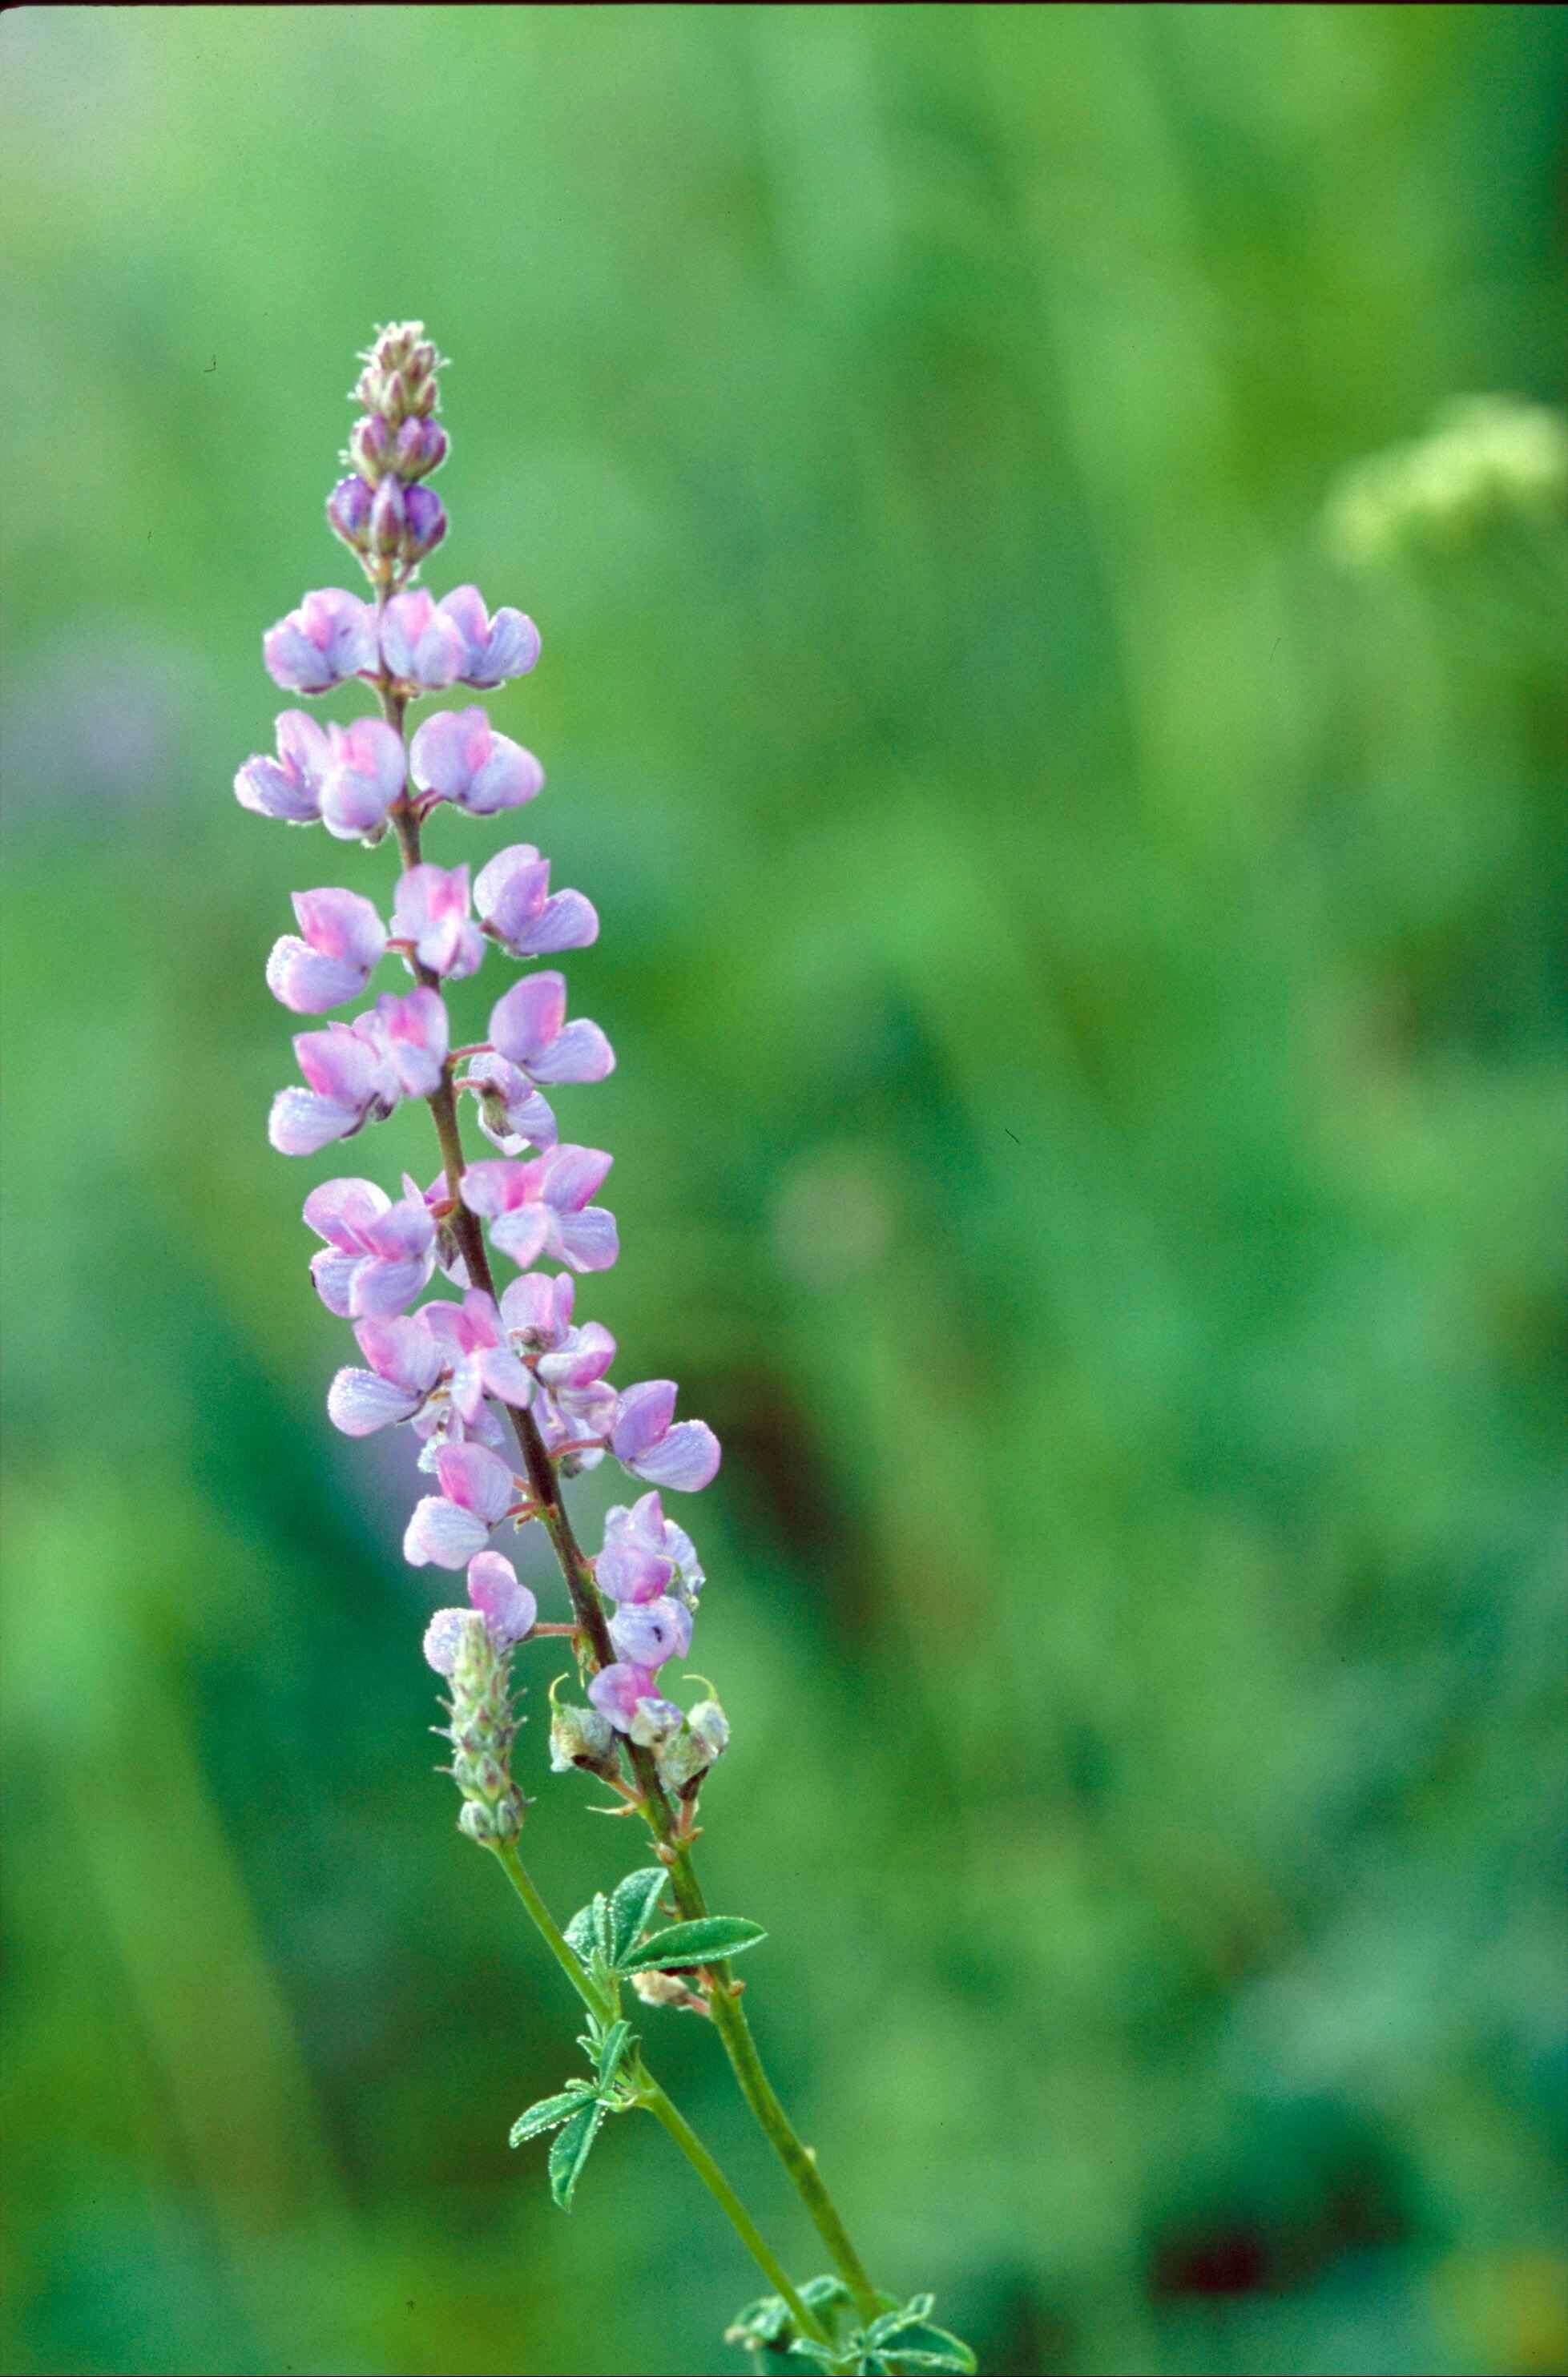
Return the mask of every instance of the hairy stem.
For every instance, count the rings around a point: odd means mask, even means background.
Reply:
[[[776,2293],[783,2298],[802,2332],[823,2343],[832,2342],[826,2327],[803,2301],[710,2151],[650,2072],[640,2052],[632,2061],[628,2077],[638,2103],[651,2112],[668,2133],[722,2209],[740,2240]],[[519,1857],[514,1842],[491,1844],[493,1851],[544,1942],[592,2016],[606,2025],[614,2018],[614,2007],[573,1953]]]
[[[820,2173],[813,2152],[800,2139],[769,2082],[727,1963],[709,1966],[708,2006],[743,2096],[793,2183],[865,2323],[877,2315],[878,2296]],[[615,1654],[592,1571],[577,1540],[567,1511],[557,1474],[529,1410],[506,1405],[533,1497],[567,1583],[580,1647],[594,1671],[614,1663]],[[680,1835],[651,1750],[622,1737],[620,1743],[682,1917],[696,1920],[709,1912],[688,1844]],[[440,1083],[428,1101],[439,1142],[444,1174],[453,1206],[451,1222],[472,1284],[496,1298],[495,1283],[479,1218],[463,1202],[460,1188],[465,1162],[449,1057]],[[391,810],[405,871],[421,863],[421,821],[406,795]],[[401,738],[406,699],[383,683],[378,689],[384,717]],[[438,976],[411,957],[416,978],[426,987],[438,988]]]

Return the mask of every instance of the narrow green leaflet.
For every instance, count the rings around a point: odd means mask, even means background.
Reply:
[[[677,1968],[723,1960],[757,1944],[767,1935],[761,1926],[738,1917],[710,1917],[672,1926],[657,1932],[617,1960],[616,1969],[625,1975],[643,1970]]]
[[[607,2110],[602,2099],[594,2096],[585,2101],[553,2141],[549,2153],[548,2168],[552,2198],[562,2210],[569,2212],[575,2189]]]
[[[623,2020],[618,2020],[607,2028],[598,2045],[598,2086],[601,2093],[608,2092],[616,2077],[621,2064],[632,2042],[632,2036],[629,2024]]]
[[[644,1928],[652,1918],[668,1877],[664,1867],[640,1869],[626,1877],[616,1887],[609,1902],[611,1934],[611,1962],[616,1963],[632,1949]]]
[[[792,2329],[792,2314],[781,2297],[774,2295],[758,2299],[740,2311],[725,2332],[724,2340],[755,2347],[778,2342]]]
[[[849,2289],[844,2280],[834,2274],[828,2274],[804,2282],[797,2290],[802,2301],[813,2310],[840,2305],[848,2305],[852,2299]]]
[[[596,1911],[605,1904],[601,1893],[593,1901],[577,1912],[565,1928],[564,1938],[581,1961],[587,1964],[593,1951],[596,1936]]]
[[[562,2093],[533,2103],[514,2123],[509,2133],[509,2144],[514,2148],[525,2141],[565,2121],[582,2107],[586,2096],[592,2093],[590,2083],[580,2081],[571,2084]]]
[[[874,2348],[880,2351],[889,2370],[904,2372],[940,2371],[963,2372],[963,2377],[972,2377],[977,2366],[974,2352],[959,2337],[924,2322]]]

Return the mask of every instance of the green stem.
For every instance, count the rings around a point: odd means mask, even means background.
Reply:
[[[826,2344],[832,2341],[827,2329],[802,2299],[709,2150],[653,2077],[639,2053],[628,2075],[639,2103],[647,2108],[667,2132],[724,2212],[739,2239],[776,2293],[784,2299],[801,2331]],[[604,2024],[614,2018],[614,2008],[572,1952],[520,1858],[514,1842],[489,1845],[541,1937],[590,2013]]]
[[[633,2070],[640,2100],[664,2127],[724,2212],[736,2232],[777,2294],[784,2300],[800,2332],[828,2345],[832,2339],[823,2323],[806,2304],[768,2248],[714,2159],[640,2060]]]

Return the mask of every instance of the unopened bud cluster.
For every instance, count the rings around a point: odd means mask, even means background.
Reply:
[[[420,483],[445,460],[449,439],[437,421],[439,357],[418,322],[387,328],[362,358],[365,365],[351,397],[365,409],[351,433],[345,457],[353,472],[334,487],[326,509],[333,532],[357,554],[373,585],[389,588],[403,583],[446,534],[447,520],[439,497]]]
[[[449,1676],[452,1695],[447,1705],[452,1721],[445,1732],[455,1751],[449,1771],[463,1797],[459,1827],[474,1842],[488,1844],[515,1840],[521,1833],[524,1803],[510,1777],[510,1752],[517,1730],[509,1692],[510,1644],[497,1641],[478,1611],[450,1611],[438,1614],[447,1622],[443,1642],[427,1648],[427,1656]]]

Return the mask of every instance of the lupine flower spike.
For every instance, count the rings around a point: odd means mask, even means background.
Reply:
[[[246,810],[370,848],[395,836],[401,872],[375,895],[353,885],[302,890],[265,965],[267,986],[293,1015],[330,1019],[293,1038],[302,1081],[279,1090],[268,1129],[274,1149],[306,1158],[365,1131],[411,1099],[429,1105],[442,1168],[428,1188],[404,1175],[398,1194],[359,1174],[317,1181],[304,1202],[316,1293],[353,1330],[357,1354],[328,1389],[328,1416],[350,1438],[406,1425],[429,1490],[413,1496],[402,1548],[413,1570],[465,1574],[467,1606],[437,1609],[425,1629],[425,1658],[449,1688],[447,1727],[464,1834],[495,1854],[588,2010],[591,2075],[521,2116],[512,2141],[552,2129],[551,2189],[566,2206],[604,2117],[648,2106],[693,2162],[774,2288],[731,2333],[748,2345],[795,2345],[826,2369],[973,2368],[965,2348],[928,2324],[927,2297],[903,2306],[873,2289],[816,2168],[764,2079],[727,1960],[762,1939],[758,1925],[708,1913],[692,1858],[699,1794],[730,1737],[712,1689],[686,1707],[667,1678],[689,1653],[704,1575],[692,1542],[661,1499],[706,1487],[720,1466],[719,1440],[701,1419],[677,1418],[675,1381],[614,1385],[615,1339],[576,1308],[577,1283],[618,1260],[617,1224],[599,1198],[612,1156],[559,1131],[552,1100],[604,1081],[616,1063],[605,1032],[569,1009],[564,975],[533,970],[491,995],[485,1039],[454,1051],[446,995],[496,955],[521,964],[592,946],[600,918],[581,891],[550,890],[551,864],[531,842],[440,862],[424,856],[422,831],[443,810],[482,821],[534,801],[545,787],[541,762],[473,700],[437,710],[408,734],[410,706],[460,687],[500,699],[540,661],[533,620],[462,584],[437,598],[415,581],[448,533],[445,508],[428,481],[446,458],[436,349],[414,322],[380,331],[352,395],[359,408],[326,519],[369,580],[369,600],[334,587],[308,591],[261,639],[265,668],[287,694],[310,698],[358,680],[377,708],[344,726],[288,708],[276,720],[275,752],[248,758],[233,786]],[[551,1770],[591,1773],[650,1826],[656,1860],[557,1930],[518,1857],[528,1799],[517,1776],[513,1669],[545,1636],[569,1636],[585,1697],[567,1700],[549,1678]],[[619,2007],[627,1980],[641,2002],[710,2016],[753,2108],[829,2249],[834,2275],[795,2287],[652,2075]],[[563,1482],[608,1460],[645,1491],[608,1511],[596,1558],[579,1547]],[[513,1528],[546,1535],[562,1570],[570,1619],[545,1621],[504,1549]],[[471,1161],[461,1140],[466,1115],[498,1153]],[[666,1891],[678,1920],[659,1929]]]

